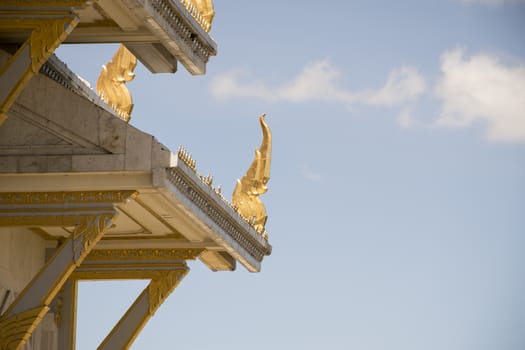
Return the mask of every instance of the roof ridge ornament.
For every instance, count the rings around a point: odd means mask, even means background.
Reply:
[[[103,66],[97,82],[96,89],[102,100],[106,103],[117,113],[120,118],[129,123],[130,117],[133,107],[132,97],[125,83],[132,81],[135,77],[134,70],[137,64],[137,59],[122,43],[109,63]]]
[[[266,185],[270,178],[271,153],[272,143],[272,139],[270,130],[265,120],[265,114],[262,114],[259,119],[262,130],[262,139],[261,146],[255,150],[255,158],[242,179],[238,179],[232,195],[232,205],[237,208],[239,214],[249,221],[257,231],[267,238],[266,232],[264,228],[267,220],[267,215],[265,207],[259,196],[267,192],[268,189]]]
[[[191,15],[207,33],[211,30],[211,25],[215,14],[212,0],[179,0],[186,8]]]

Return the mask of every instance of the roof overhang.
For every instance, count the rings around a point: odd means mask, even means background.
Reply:
[[[271,246],[266,238],[238,213],[209,180],[196,172],[195,163],[185,151],[172,152],[152,136],[137,129],[117,117],[114,112],[98,100],[96,95],[62,65],[54,59],[48,62],[49,67],[34,77],[10,110],[10,116],[0,129],[0,195],[10,197],[14,193],[22,196],[39,198],[43,195],[70,193],[74,196],[101,191],[130,191],[135,194],[127,201],[114,204],[119,215],[94,249],[166,249],[187,248],[203,249],[200,259],[213,270],[233,270],[237,261],[253,272],[260,271],[263,258],[271,253]],[[73,228],[66,225],[47,225],[45,220],[40,225],[32,221],[29,228],[51,241],[59,242],[73,233]],[[28,208],[15,202],[0,204],[0,216],[18,215]],[[37,203],[34,212],[69,213],[70,208],[58,206],[58,212],[54,212],[52,203]]]
[[[12,19],[13,26],[7,29],[3,27],[0,33],[0,42],[18,44],[24,42],[29,36],[27,28],[17,26],[16,21],[22,19],[39,19],[53,17],[65,13],[72,13],[79,17],[79,22],[75,29],[69,34],[63,43],[123,43],[151,72],[176,72],[178,60],[190,73],[196,75],[204,74],[209,57],[217,54],[217,45],[199,22],[199,15],[194,11],[190,12],[180,0],[109,0],[87,1],[64,1],[27,3],[7,0],[0,5],[0,19],[7,20]]]

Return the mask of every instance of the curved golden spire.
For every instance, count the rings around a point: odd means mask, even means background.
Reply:
[[[98,79],[96,89],[103,100],[116,111],[123,120],[129,122],[131,113],[133,106],[131,94],[124,83],[134,80],[135,75],[133,72],[137,64],[137,59],[125,46],[121,44],[111,61],[103,67]]]
[[[265,224],[267,220],[267,215],[265,207],[259,196],[265,193],[268,189],[266,185],[270,178],[271,155],[272,139],[270,130],[265,120],[265,114],[262,114],[259,119],[262,130],[262,139],[261,146],[255,150],[255,157],[252,163],[248,169],[245,176],[241,179],[237,181],[232,197],[232,203],[243,217],[252,222],[255,229],[259,232],[263,232]]]
[[[180,0],[192,16],[201,26],[206,32],[210,31],[213,18],[215,14],[212,0]]]

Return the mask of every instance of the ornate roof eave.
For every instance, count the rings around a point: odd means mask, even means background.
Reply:
[[[164,194],[181,207],[195,220],[203,224],[201,229],[205,230],[208,236],[251,272],[258,272],[261,268],[261,263],[264,257],[271,254],[272,247],[267,240],[226,201],[224,197],[203,180],[182,158],[176,157],[173,166],[162,170],[154,178],[154,185],[165,188]]]
[[[50,143],[34,148],[14,142],[11,148],[4,148],[0,155],[0,163],[5,165],[0,171],[0,192],[33,192],[131,190],[137,191],[137,198],[125,205],[132,207],[130,212],[124,205],[120,221],[109,232],[110,239],[104,239],[99,245],[103,249],[146,247],[152,248],[163,247],[176,248],[185,247],[206,249],[208,255],[199,257],[212,270],[234,270],[236,260],[252,272],[260,271],[263,258],[271,254],[272,248],[264,234],[260,232],[225,199],[219,188],[213,189],[211,176],[205,177],[197,173],[195,161],[184,151],[172,152],[153,137],[124,122],[108,109],[85,83],[58,60],[53,58],[31,82],[27,90],[12,108],[12,118],[1,130],[5,135],[15,132],[21,138],[33,139],[35,129]],[[58,99],[68,98],[70,103],[57,105],[51,110],[44,104],[38,103],[44,91]],[[146,232],[142,233],[134,229],[127,230],[126,222],[133,226],[145,224]],[[83,110],[82,114],[73,113],[77,110]],[[56,236],[60,233],[47,232]]]
[[[209,57],[217,55],[217,45],[205,29],[209,29],[209,23],[204,23],[199,13],[191,6],[181,0],[114,0],[96,1],[78,0],[50,2],[42,1],[23,1],[7,0],[0,3],[0,25],[0,36],[4,44],[19,44],[27,41],[27,27],[49,17],[55,19],[57,11],[66,15],[76,17],[78,25],[57,44],[68,43],[123,43],[147,68],[156,73],[177,71],[177,60],[193,75],[204,75]]]
[[[215,56],[217,53],[217,45],[210,36],[190,13],[186,7],[179,1],[163,0],[140,0],[150,16],[143,18],[150,31],[156,35],[164,46],[177,58],[191,74],[198,75],[205,73],[205,68],[210,56]],[[136,51],[134,44],[126,44],[131,51]]]

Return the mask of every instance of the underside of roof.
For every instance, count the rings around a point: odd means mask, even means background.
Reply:
[[[20,7],[21,2],[7,0],[0,3],[0,20],[12,20],[13,26],[7,30],[0,30],[0,43],[5,44],[21,44],[28,38],[28,28],[24,25],[15,25],[18,19],[37,20],[56,18],[58,13],[70,13],[78,18],[78,23],[75,28],[65,39],[64,43],[82,44],[107,43],[122,43],[153,73],[174,73],[177,69],[178,61],[193,75],[205,74],[206,65],[210,57],[217,54],[217,45],[205,29],[210,26],[192,6],[190,1],[172,0],[109,0],[87,1],[60,1],[42,5],[29,2],[25,3],[23,13]]]
[[[183,150],[173,153],[152,136],[137,129],[120,119],[77,77],[54,57],[31,81],[12,107],[9,118],[0,129],[0,192],[4,192],[4,202],[0,204],[0,215],[25,215],[36,210],[56,216],[57,209],[50,200],[16,204],[22,193],[39,193],[46,198],[53,198],[53,193],[95,194],[99,191],[132,191],[136,194],[131,199],[116,205],[118,216],[95,249],[178,248],[196,248],[206,250],[200,257],[212,270],[233,270],[237,261],[253,272],[259,271],[263,258],[271,253],[271,246],[265,237],[255,230],[207,180],[196,171],[193,159]],[[30,229],[50,241],[61,241],[73,233],[74,226],[47,224],[30,225]],[[70,211],[79,206],[72,201]]]

